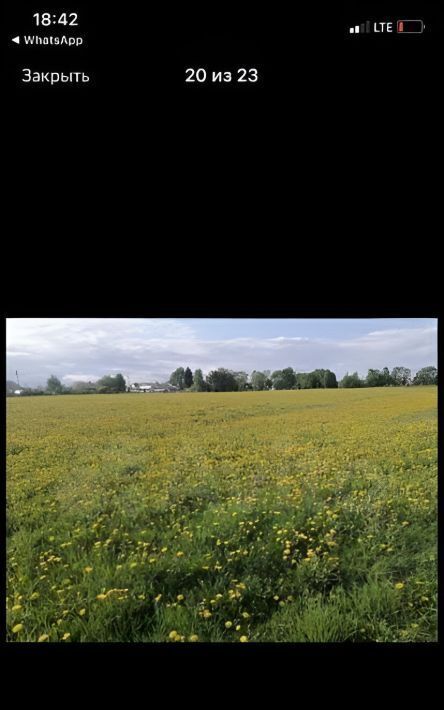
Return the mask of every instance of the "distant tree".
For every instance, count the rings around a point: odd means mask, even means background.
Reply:
[[[321,369],[317,369],[307,374],[306,383],[306,387],[311,389],[324,388],[324,377],[326,371]]]
[[[273,385],[272,381],[270,377],[267,377],[265,381],[265,388],[266,390],[270,390],[271,389]]]
[[[257,371],[253,371],[251,375],[251,383],[253,390],[261,391],[266,389],[267,375],[263,372]]]
[[[366,379],[366,385],[369,387],[380,387],[386,385],[386,377],[382,371],[375,369],[369,369]]]
[[[113,376],[111,375],[105,376],[98,380],[96,384],[98,393],[117,393],[126,391],[126,385],[124,377],[120,373]]]
[[[295,376],[295,388],[298,389],[307,389],[308,373],[297,373]]]
[[[280,375],[275,375],[272,379],[272,383],[273,389],[278,390],[285,390],[285,379]]]
[[[388,367],[384,367],[382,371],[383,377],[384,383],[383,381],[383,386],[389,386],[393,384],[393,381],[389,371]]]
[[[357,372],[351,374],[347,373],[342,379],[338,385],[342,388],[353,388],[362,387],[363,383],[359,376]]]
[[[64,390],[64,388],[60,380],[56,376],[52,375],[48,378],[47,383],[47,391],[52,394],[61,394]]]
[[[92,392],[96,390],[96,386],[95,383],[81,381],[77,381],[72,384],[71,389],[73,393],[77,393],[79,394],[87,392]]]
[[[327,388],[338,388],[338,384],[337,379],[335,373],[327,369],[324,374],[324,387]]]
[[[297,373],[295,376],[295,389],[306,389],[329,388],[337,388],[338,385],[335,373],[327,369],[318,369],[307,373]]]
[[[294,371],[291,367],[280,370],[274,371],[271,375],[272,384],[274,389],[280,390],[285,389],[291,389],[295,386],[296,379]]]
[[[391,375],[393,381],[396,386],[405,386],[411,383],[411,371],[409,368],[398,366],[393,368]]]
[[[121,373],[117,373],[115,377],[116,387],[117,392],[125,392],[126,390],[126,383],[125,379]]]
[[[184,387],[186,388],[190,388],[193,384],[193,377],[191,369],[187,367],[184,373]]]
[[[20,388],[21,390],[21,395],[19,396],[33,396],[44,395],[48,393],[49,392],[44,390],[40,387],[33,388],[29,387],[23,387],[25,388]]]
[[[185,386],[185,371],[183,367],[179,367],[172,373],[169,380],[170,384],[177,386],[181,391]]]
[[[320,381],[318,375],[314,370],[313,372],[305,373],[304,386],[305,389],[310,389],[319,388],[320,386]]]
[[[292,389],[295,383],[295,374],[293,368],[289,367],[282,370],[282,375],[284,379],[285,385],[285,389]]]
[[[239,391],[243,391],[247,389],[248,381],[248,375],[246,372],[240,371],[242,372],[234,372],[232,373],[237,383],[237,388]]]
[[[233,373],[225,368],[221,368],[211,371],[207,376],[206,381],[210,391],[238,391],[238,383]]]
[[[310,374],[314,377],[315,381],[315,387],[318,388],[325,388],[325,381],[326,373],[327,371],[323,369],[316,369]]]
[[[438,385],[438,371],[436,367],[432,366],[428,366],[423,368],[417,372],[413,380],[413,385]]]
[[[194,377],[193,379],[194,381],[193,386],[194,390],[198,392],[202,392],[207,390],[207,386],[204,379],[203,374],[201,369],[196,369],[194,373]]]

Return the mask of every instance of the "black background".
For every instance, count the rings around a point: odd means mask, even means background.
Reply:
[[[429,259],[436,233],[436,211],[441,197],[437,171],[442,131],[441,71],[443,50],[442,13],[434,2],[311,3],[277,7],[230,3],[159,5],[103,3],[67,5],[49,0],[43,6],[17,1],[4,4],[2,93],[5,100],[6,212],[11,225],[4,245],[11,268],[5,270],[6,302],[22,311],[127,313],[171,305],[234,313],[242,306],[293,310],[297,313],[376,312],[437,306],[439,291],[438,259]],[[88,35],[88,47],[82,50],[46,48],[30,51],[7,40],[30,29],[33,11],[78,11],[81,26],[72,33]],[[263,79],[259,85],[184,85],[184,68],[195,64],[222,71],[242,64],[259,66]],[[424,18],[428,31],[422,36],[349,36],[348,27],[365,19]],[[81,85],[20,84],[17,80],[21,65],[37,70],[91,71],[92,83]]]

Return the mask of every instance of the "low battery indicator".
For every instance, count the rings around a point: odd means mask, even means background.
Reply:
[[[424,29],[424,22],[421,20],[398,20],[397,25],[397,33],[409,34],[416,33],[423,33]]]

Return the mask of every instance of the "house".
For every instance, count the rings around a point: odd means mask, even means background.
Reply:
[[[179,388],[175,386],[168,383],[161,385],[156,384],[152,389],[151,391],[154,392],[175,392],[179,390]]]
[[[136,384],[132,384],[129,388],[128,391],[133,392],[147,392],[151,391],[153,385],[150,383],[134,383]]]
[[[145,393],[149,392],[153,393],[160,392],[174,392],[179,391],[177,387],[168,383],[164,384],[160,384],[156,382],[157,383],[135,383],[131,385],[128,391],[131,392],[141,392]]]
[[[134,392],[147,392],[151,391],[153,385],[150,383],[136,383],[131,385],[129,391]]]

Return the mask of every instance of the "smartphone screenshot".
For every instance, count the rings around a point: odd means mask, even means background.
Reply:
[[[139,99],[156,95],[169,104],[181,99],[191,102],[230,99],[234,96],[261,97],[265,104],[273,98],[315,88],[324,93],[332,74],[336,72],[336,82],[343,87],[352,74],[372,67],[376,75],[384,67],[388,75],[405,61],[412,62],[428,75],[435,74],[438,57],[443,55],[442,10],[436,2],[343,2],[325,5],[318,3],[274,9],[251,3],[194,3],[165,8],[149,7],[131,2],[122,6],[112,3],[62,3],[53,1],[40,4],[36,2],[4,2],[2,28],[2,87],[12,97],[31,97],[39,102],[41,96],[56,96],[61,102],[69,95],[105,102],[113,98]],[[359,87],[347,84],[348,93],[353,94]]]
[[[359,698],[367,654],[397,681],[396,700],[399,706],[399,678],[417,678],[417,659],[424,650],[429,683],[437,639],[437,413],[441,271],[438,248],[441,225],[442,68],[444,64],[444,15],[441,3],[424,0],[391,0],[288,3],[219,2],[158,3],[68,0],[3,0],[0,18],[3,164],[3,280],[7,429],[5,443],[7,524],[5,643],[13,653],[43,658],[30,691],[60,677],[65,698],[67,667],[84,695],[84,671],[91,668],[99,688],[129,688],[119,663],[143,655],[139,676],[145,684],[157,676],[156,661],[168,672],[167,692],[192,694],[171,670],[170,660],[190,661],[194,671],[218,688],[238,675],[247,688],[259,675],[260,658],[277,662],[280,688],[335,691]],[[16,654],[13,661],[21,691],[25,674]],[[229,674],[215,660],[216,654],[227,655]],[[401,660],[398,676],[386,652]],[[78,653],[82,666],[76,674],[70,662]],[[329,679],[317,661],[328,659]],[[347,689],[351,678],[357,678],[357,693]],[[84,648],[96,658],[85,665]]]

